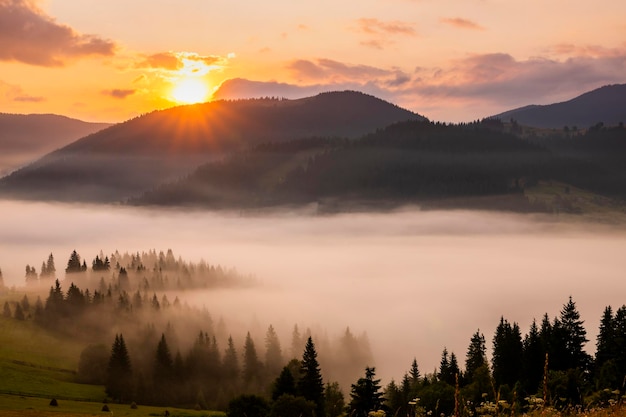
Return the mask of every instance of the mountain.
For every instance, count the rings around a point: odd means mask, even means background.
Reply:
[[[354,208],[388,208],[406,204],[436,207],[446,206],[485,207],[524,210],[535,210],[523,195],[523,185],[537,180],[541,166],[547,166],[552,156],[542,148],[516,136],[488,126],[488,122],[463,126],[449,126],[423,121],[410,121],[395,124],[355,140],[333,140],[320,138],[262,145],[201,166],[192,174],[174,183],[163,185],[130,202],[137,205],[185,205],[219,209],[257,208],[283,206],[323,205],[322,210],[350,210]]]
[[[0,113],[0,176],[43,156],[52,151],[68,144],[80,138],[110,126],[110,124],[102,123],[90,123],[62,116],[50,114],[8,114]]]
[[[533,127],[562,129],[566,126],[570,127],[587,128],[600,122],[608,126],[614,126],[626,121],[626,84],[605,86],[581,95],[568,101],[547,105],[532,105],[512,110],[493,116],[504,121],[515,119],[519,124]]]
[[[232,101],[217,101],[201,104],[177,107],[150,113],[113,126],[85,137],[58,150],[0,180],[0,196],[71,201],[92,201],[109,202],[122,200],[152,188],[165,181],[185,175],[202,163],[216,158],[226,152],[269,141],[276,142],[309,137],[343,137],[354,138],[396,122],[408,120],[427,120],[421,116],[369,95],[352,91],[325,93],[297,100],[275,99],[256,99]]]

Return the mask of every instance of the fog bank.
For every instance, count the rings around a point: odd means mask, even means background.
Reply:
[[[577,304],[589,336],[588,350],[593,353],[599,320],[605,305],[619,306],[625,303],[626,231],[601,227],[540,220],[527,216],[474,212],[423,212],[408,210],[386,214],[355,214],[324,217],[292,214],[247,216],[208,213],[149,210],[110,206],[76,206],[34,203],[0,202],[0,264],[6,285],[23,285],[25,264],[38,268],[51,252],[55,255],[57,271],[62,271],[72,250],[76,249],[89,264],[98,253],[171,249],[186,260],[236,267],[242,273],[256,275],[262,285],[256,288],[226,289],[183,295],[190,304],[205,305],[213,315],[246,323],[274,324],[286,348],[293,323],[335,335],[350,327],[355,334],[367,331],[379,374],[386,382],[392,377],[400,379],[415,356],[423,374],[437,367],[443,347],[456,353],[462,368],[469,339],[478,327],[485,335],[490,352],[492,335],[501,315],[519,323],[525,334],[533,318],[540,320],[545,311],[553,318],[571,295]]]

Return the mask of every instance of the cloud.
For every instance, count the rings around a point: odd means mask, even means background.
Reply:
[[[453,18],[444,18],[440,19],[440,22],[454,27],[462,29],[481,30],[485,30],[485,28],[474,22],[470,20],[462,18],[457,17]]]
[[[23,96],[18,96],[13,98],[13,101],[19,102],[23,102],[36,103],[45,101],[47,100],[43,97],[37,96],[21,95]]]
[[[397,20],[389,21],[384,21],[374,18],[361,18],[355,21],[355,25],[350,29],[367,37],[359,43],[364,46],[376,49],[382,49],[386,46],[393,44],[392,38],[396,36],[416,36],[416,32],[412,23]]]
[[[369,81],[373,79],[380,80],[386,80],[392,78],[397,78],[402,72],[396,69],[386,69],[364,65],[353,65],[330,59],[321,58],[314,61],[301,59],[290,62],[287,67],[294,75],[298,79],[310,81],[337,82],[354,82]]]
[[[203,56],[193,52],[179,52],[167,51],[145,56],[142,60],[135,64],[135,68],[144,69],[158,69],[172,71],[176,71],[184,68],[187,63],[199,63],[209,66],[225,64],[226,60],[227,59],[219,56]]]
[[[0,97],[5,97],[8,101],[36,103],[46,101],[46,98],[39,96],[33,96],[24,92],[24,90],[20,86],[7,83],[0,80]]]
[[[15,61],[37,66],[56,67],[64,66],[68,61],[92,55],[112,56],[116,48],[115,42],[92,35],[80,34],[67,25],[60,24],[40,10],[31,0],[0,0],[0,60],[7,61]]]
[[[397,21],[397,20],[385,22],[375,18],[361,18],[356,21],[357,25],[357,30],[367,34],[374,34],[378,35],[382,34],[395,35],[405,35],[414,36],[416,33],[412,24],[407,22]]]
[[[103,91],[103,94],[110,96],[117,99],[124,99],[129,96],[134,94],[137,91],[133,89],[113,89],[111,90],[107,90]]]
[[[277,96],[291,98],[303,97],[326,91],[351,89],[365,92],[393,102],[435,120],[454,121],[468,121],[529,104],[547,104],[570,99],[603,85],[626,83],[626,47],[614,49],[567,45],[550,48],[554,52],[576,54],[564,57],[547,56],[519,60],[507,53],[473,54],[433,68],[417,67],[412,73],[396,68],[384,68],[348,63],[324,58],[295,60],[286,64],[295,81],[291,84],[285,83],[241,80],[224,83],[216,95],[220,98],[239,98],[265,96]]]

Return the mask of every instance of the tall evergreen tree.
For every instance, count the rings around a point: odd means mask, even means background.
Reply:
[[[272,389],[272,400],[276,400],[282,395],[287,394],[295,396],[296,394],[296,382],[294,377],[289,367],[285,366],[282,370],[280,374],[274,382]]]
[[[56,269],[53,255],[54,254],[50,253],[46,265],[46,273],[49,278],[53,278],[54,277],[56,273]]]
[[[518,325],[515,323],[512,325],[502,317],[497,328],[493,340],[492,370],[494,380],[497,387],[506,384],[511,389],[519,379],[521,374],[523,345]]]
[[[223,370],[222,372],[225,380],[229,386],[236,386],[238,383],[240,372],[239,362],[236,350],[232,336],[229,336],[228,340],[227,347],[224,353],[223,366]]]
[[[380,379],[374,379],[375,373],[375,368],[366,367],[365,372],[365,377],[359,379],[356,384],[352,385],[350,394],[351,400],[348,406],[349,411],[349,415],[357,417],[367,417],[370,412],[375,411],[382,410],[384,401],[383,394],[380,390]]]
[[[154,377],[156,381],[162,380],[167,381],[172,377],[173,373],[173,359],[164,334],[162,336],[157,346],[153,372]]]
[[[66,269],[65,268],[66,273],[73,273],[82,272],[82,268],[80,256],[78,254],[76,250],[74,250],[71,254],[69,259],[68,262]]]
[[[130,359],[123,336],[122,334],[116,335],[111,351],[107,372],[106,381],[106,391],[107,395],[116,400],[121,401],[126,401],[132,398],[132,371]]]
[[[438,379],[449,384],[453,384],[451,382],[454,377],[450,370],[450,366],[447,348],[444,347],[441,357],[439,369]]]
[[[254,342],[251,337],[249,331],[246,336],[244,344],[242,377],[244,384],[247,389],[252,389],[253,393],[257,389],[260,383],[261,371],[261,364],[258,358]]]
[[[317,359],[317,353],[312,339],[310,336],[307,340],[301,364],[301,375],[297,385],[298,393],[306,399],[316,404],[316,416],[321,417],[325,417],[324,398],[324,386],[320,368]]]
[[[283,361],[280,342],[276,333],[271,323],[266,333],[265,342],[265,366],[269,378],[274,379],[279,373],[283,365]]]
[[[529,330],[523,341],[522,382],[526,393],[533,393],[538,391],[543,376],[545,360],[545,352],[542,345],[539,330],[534,319]]]
[[[597,373],[607,361],[613,359],[615,352],[615,325],[612,308],[611,306],[607,306],[604,311],[601,320],[598,335],[596,341],[596,348],[595,363],[594,363]]]
[[[588,355],[584,350],[584,346],[588,340],[586,337],[586,331],[583,326],[584,321],[580,320],[580,315],[570,295],[568,302],[564,305],[560,315],[560,322],[564,331],[565,341],[565,348],[568,355],[568,368],[577,368],[586,369],[590,363],[590,359]]]
[[[474,377],[476,370],[487,364],[486,351],[486,344],[484,336],[478,329],[472,336],[469,347],[468,348],[465,365],[465,376],[471,381]]]

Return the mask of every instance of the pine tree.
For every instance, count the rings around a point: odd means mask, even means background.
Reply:
[[[25,320],[25,318],[24,313],[20,304],[21,303],[16,303],[16,305],[14,313],[14,318],[21,321]]]
[[[8,301],[5,301],[3,309],[3,317],[7,318],[11,318],[12,316],[12,314]]]
[[[470,342],[467,353],[465,367],[465,376],[471,381],[474,377],[475,371],[487,363],[486,352],[486,344],[484,336],[478,330],[473,335]]]
[[[438,376],[439,380],[450,384],[450,381],[453,377],[450,371],[449,361],[447,348],[444,347],[441,357]]]
[[[586,337],[586,331],[583,326],[584,321],[580,320],[580,315],[571,296],[561,311],[560,322],[564,331],[565,339],[565,348],[568,355],[568,367],[586,369],[590,363],[590,359],[584,350],[584,346],[588,340]]]
[[[285,366],[282,370],[280,374],[274,382],[272,389],[272,393],[271,397],[274,401],[282,395],[287,394],[295,396],[296,394],[296,382],[294,377],[289,367]]]
[[[51,253],[50,252],[46,265],[46,273],[47,277],[52,278],[55,276],[56,271],[53,254]]]
[[[75,249],[70,256],[66,269],[66,273],[74,273],[81,272],[82,270],[81,260],[80,257],[76,251]]]
[[[317,353],[312,339],[310,336],[307,340],[301,364],[301,375],[297,385],[297,392],[306,399],[316,404],[316,416],[321,417],[325,417],[324,400],[324,387],[321,372],[317,358]]]
[[[375,368],[365,367],[365,377],[359,379],[356,384],[352,385],[350,394],[351,400],[348,406],[349,410],[349,415],[357,417],[367,417],[370,412],[383,409],[383,405],[384,401],[383,394],[380,390],[380,379],[374,379],[375,373]]]
[[[416,359],[417,358],[414,358],[409,373],[411,380],[411,386],[416,387],[420,380],[420,373]]]
[[[534,319],[528,333],[525,337],[523,342],[522,379],[524,388],[527,393],[537,392],[541,383],[543,375],[545,359],[545,351],[542,346],[539,330]]]
[[[280,342],[276,333],[271,323],[266,333],[265,342],[265,366],[267,371],[268,377],[272,379],[276,377],[280,371],[283,365],[283,361]]]
[[[113,399],[121,401],[130,400],[132,393],[132,371],[130,359],[123,336],[122,334],[116,335],[112,348],[107,372],[106,383],[106,393]]]
[[[506,384],[511,389],[519,379],[521,374],[523,345],[520,332],[517,323],[511,324],[501,316],[500,322],[496,330],[493,340],[492,371],[496,387]]]
[[[239,362],[233,340],[229,335],[227,347],[224,354],[223,365],[223,371],[224,377],[228,383],[232,386],[237,386],[240,374]]]
[[[601,320],[596,343],[596,348],[595,365],[597,369],[600,369],[604,363],[613,358],[615,351],[614,347],[615,339],[615,323],[611,306],[607,306],[604,311]]]
[[[254,343],[249,332],[248,332],[244,343],[243,362],[243,368],[242,373],[244,385],[249,389],[252,389],[253,393],[257,388],[260,383],[261,369],[261,364],[260,364]]]
[[[154,375],[155,381],[169,381],[173,374],[173,360],[164,333],[162,336],[157,346],[153,375]]]

